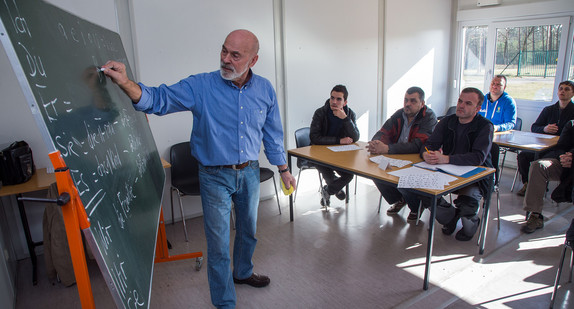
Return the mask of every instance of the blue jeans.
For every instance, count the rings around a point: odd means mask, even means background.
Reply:
[[[260,189],[259,161],[251,161],[248,166],[240,170],[236,170],[219,166],[214,167],[199,165],[199,177],[204,220],[204,226],[207,243],[207,269],[212,303],[218,308],[234,308],[236,303],[236,297],[233,278],[242,279],[251,277],[253,270],[252,256],[258,239],[255,238]],[[230,235],[230,218],[233,201],[236,217],[236,226],[233,255],[233,274],[230,267],[230,255],[229,251]]]

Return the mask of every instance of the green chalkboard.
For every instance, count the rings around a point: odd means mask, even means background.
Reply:
[[[93,239],[93,250],[118,307],[145,308],[149,306],[155,247],[165,175],[150,129],[144,114],[134,111],[131,101],[96,68],[111,59],[127,63],[126,55],[119,35],[39,0],[9,0],[0,3],[0,39],[9,57],[17,77],[50,151],[60,151],[71,173],[91,224],[88,232]]]

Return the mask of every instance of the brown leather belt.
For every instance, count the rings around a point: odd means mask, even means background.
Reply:
[[[230,168],[236,170],[240,170],[248,166],[249,165],[249,161],[247,161],[245,162],[240,164],[232,165],[222,165],[222,167],[226,168]]]

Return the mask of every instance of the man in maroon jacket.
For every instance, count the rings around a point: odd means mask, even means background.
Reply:
[[[404,98],[404,107],[395,112],[385,123],[381,129],[375,134],[366,149],[372,154],[396,154],[419,153],[421,148],[433,131],[437,123],[437,118],[434,112],[425,105],[425,92],[419,87],[410,87],[406,92]],[[391,206],[387,211],[387,215],[395,215],[407,204],[399,191],[393,186],[384,184],[383,182],[375,181],[375,184],[385,199]],[[410,213],[407,219],[409,221],[416,221],[417,217],[417,213]]]

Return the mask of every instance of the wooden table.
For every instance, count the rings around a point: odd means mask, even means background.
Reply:
[[[493,142],[500,146],[515,150],[533,152],[535,155],[535,159],[537,159],[540,153],[556,145],[560,136],[521,131],[511,130],[510,131],[496,132],[494,134]]]
[[[366,142],[358,142],[357,145],[362,149],[352,151],[336,152],[329,150],[326,145],[315,145],[293,149],[288,151],[288,163],[291,170],[292,164],[292,157],[304,158],[316,164],[322,165],[343,170],[364,177],[374,180],[382,181],[388,184],[396,186],[399,178],[389,174],[379,168],[377,164],[369,160],[370,154],[365,150]],[[412,189],[421,195],[431,197],[431,215],[429,225],[429,230],[425,268],[425,273],[423,287],[424,291],[428,289],[434,234],[434,224],[436,213],[436,207],[437,199],[447,194],[491,176],[495,172],[495,168],[485,168],[487,169],[473,176],[466,178],[457,177],[457,180],[452,183],[441,190],[419,189]],[[489,192],[488,196],[483,199],[483,217],[481,221],[481,232],[479,250],[479,254],[483,254],[486,236],[491,192]],[[397,159],[408,160],[414,163],[422,161],[418,154],[405,154],[403,155],[384,155]],[[291,194],[289,199],[290,213],[290,220],[293,221],[293,197]],[[389,171],[400,169],[393,166]],[[409,165],[402,168],[407,168],[412,165]]]
[[[37,285],[37,256],[35,252],[35,247],[42,245],[44,241],[34,241],[32,238],[23,201],[20,200],[23,194],[48,189],[50,185],[56,182],[56,178],[54,173],[48,173],[46,168],[37,169],[37,170],[30,180],[24,183],[16,185],[2,186],[0,189],[0,197],[14,195],[16,196],[21,220],[24,231],[29,253],[33,267],[33,284]],[[171,164],[161,157],[162,166],[165,168],[171,167]]]
[[[55,173],[47,173],[47,168],[42,168],[37,170],[30,180],[22,184],[3,186],[0,190],[0,197],[5,196],[16,195],[21,220],[24,231],[28,249],[33,267],[33,284],[37,285],[37,257],[35,251],[35,247],[43,244],[43,241],[36,242],[32,240],[30,229],[25,210],[24,203],[20,199],[24,193],[28,193],[48,189],[52,183],[56,182]]]

